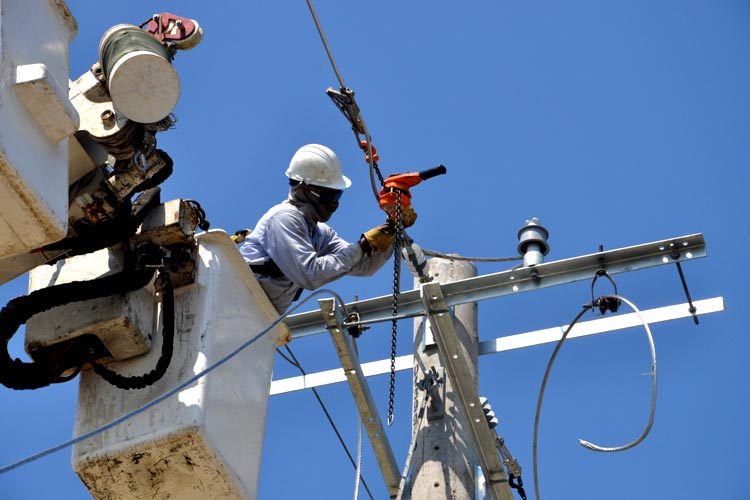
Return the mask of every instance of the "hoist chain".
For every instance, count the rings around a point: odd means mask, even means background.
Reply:
[[[394,247],[393,289],[392,302],[392,324],[391,347],[389,388],[388,413],[387,422],[389,426],[393,423],[394,417],[394,409],[395,387],[397,335],[398,333],[398,297],[400,290],[400,262],[403,227],[401,197],[400,195],[396,197],[396,213]]]
[[[385,186],[385,179],[380,169],[378,164],[372,159],[371,164],[372,168],[375,172],[381,185],[381,186]],[[368,159],[373,157],[372,147],[371,142],[369,136],[365,136],[367,137],[368,152]]]

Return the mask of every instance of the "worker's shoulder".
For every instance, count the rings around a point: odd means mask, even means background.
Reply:
[[[305,219],[304,214],[296,207],[290,203],[286,202],[282,202],[272,207],[265,213],[261,219],[261,221],[277,223],[293,222],[296,223],[304,223]]]

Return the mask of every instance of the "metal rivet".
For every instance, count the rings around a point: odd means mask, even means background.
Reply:
[[[348,371],[350,372],[348,373],[352,374],[356,374],[356,370],[352,369]]]
[[[477,404],[474,402],[470,402],[469,405],[471,407],[473,407]]]
[[[512,288],[514,292],[518,291],[519,289],[520,288],[516,285],[515,284]]]
[[[694,255],[690,252],[688,252],[685,254],[688,259],[692,258],[693,256]]]
[[[685,240],[682,244],[682,246],[686,247],[687,245],[688,247],[688,242],[686,241]]]
[[[664,251],[665,250],[665,246],[661,245],[660,244],[659,249],[660,251]]]
[[[102,112],[100,116],[103,124],[108,126],[113,124],[114,123],[115,115],[113,111],[111,110],[104,110],[106,111]]]
[[[662,262],[667,263],[669,262],[669,259],[667,257],[663,257],[662,260]]]
[[[457,354],[453,354],[452,357],[453,359],[457,359],[458,357],[458,355]]]
[[[436,300],[438,299],[438,296],[434,295],[432,297],[431,295],[431,300],[435,301]]]
[[[515,280],[515,276],[510,276],[510,280]]]

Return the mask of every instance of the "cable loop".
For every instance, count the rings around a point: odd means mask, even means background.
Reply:
[[[654,420],[656,407],[657,387],[657,364],[654,340],[649,325],[644,318],[636,305],[629,300],[619,295],[612,295],[605,298],[612,298],[625,303],[636,313],[644,328],[649,345],[651,357],[652,395],[648,421],[640,436],[631,442],[621,446],[605,447],[597,445],[583,439],[579,439],[579,443],[586,448],[593,451],[606,452],[618,452],[633,448],[642,442],[648,435],[652,427]]]
[[[624,302],[633,309],[642,323],[649,343],[651,358],[652,395],[648,421],[640,436],[631,442],[621,446],[603,447],[579,438],[579,443],[589,450],[603,452],[617,452],[626,450],[634,447],[643,441],[649,433],[653,424],[656,406],[657,384],[657,370],[655,346],[650,328],[637,306],[627,299],[619,295],[608,295],[601,298],[615,303]],[[587,311],[598,306],[593,302],[589,304],[585,304],[569,326],[565,330],[554,350],[547,365],[540,389],[535,416],[533,439],[533,462],[534,486],[537,500],[542,500],[539,490],[537,453],[538,445],[538,434],[541,411],[544,394],[551,370],[555,360],[562,346],[572,329]]]

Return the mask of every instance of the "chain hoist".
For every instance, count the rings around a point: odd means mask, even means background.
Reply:
[[[396,360],[398,328],[398,297],[400,290],[400,273],[401,269],[400,254],[402,241],[403,225],[403,216],[400,196],[398,196],[396,203],[396,217],[395,224],[393,282],[392,303],[391,349],[390,358],[389,393],[388,400],[388,413],[387,422],[389,426],[393,423],[394,415]]]

